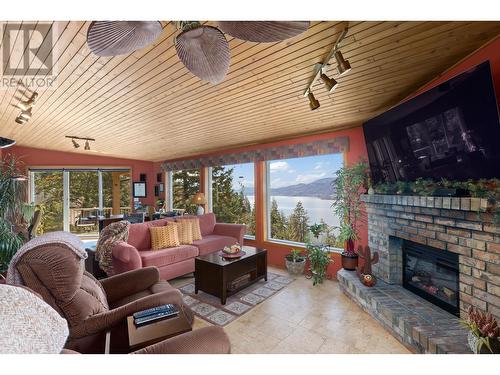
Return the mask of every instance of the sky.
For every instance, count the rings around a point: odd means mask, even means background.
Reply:
[[[332,154],[299,158],[277,160],[269,162],[270,170],[271,186],[275,188],[303,183],[309,183],[322,178],[334,177],[337,170],[343,166],[343,153]],[[246,163],[227,166],[234,168],[234,175],[233,188],[238,191],[240,182],[246,187],[254,187],[254,163]]]

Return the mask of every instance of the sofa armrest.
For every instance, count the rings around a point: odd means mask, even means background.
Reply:
[[[173,304],[185,315],[188,322],[193,320],[190,320],[189,312],[185,312],[181,292],[175,289],[172,290],[154,294],[141,298],[119,307],[90,317],[81,324],[71,327],[71,338],[78,338],[98,333],[110,329],[126,320],[126,318],[136,312],[144,310],[166,304]]]
[[[146,267],[119,274],[100,280],[100,282],[106,293],[109,304],[113,304],[113,302],[132,294],[140,292],[149,288],[160,281],[159,270],[155,267]]]
[[[113,267],[113,271],[115,274],[124,272],[136,269],[142,268],[142,261],[138,250],[133,246],[123,241],[117,241],[114,245],[112,251]]]
[[[220,327],[210,326],[212,327],[206,327],[182,334],[134,352],[133,354],[230,354],[230,341],[224,330]]]
[[[223,235],[232,237],[236,238],[239,244],[243,245],[243,238],[246,232],[246,226],[243,224],[216,223],[214,229],[213,233],[219,235]]]

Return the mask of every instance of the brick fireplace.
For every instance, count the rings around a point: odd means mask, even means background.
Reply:
[[[374,266],[374,275],[390,284],[402,285],[402,241],[406,240],[458,254],[459,264],[460,316],[471,305],[490,312],[500,319],[500,226],[495,226],[492,222],[492,215],[485,212],[487,207],[487,199],[471,198],[424,197],[376,195],[364,195],[362,198],[365,203],[368,216],[368,239],[370,248],[379,252],[380,262]]]
[[[458,291],[449,284],[443,288],[450,298],[459,301],[457,314],[463,317],[467,308],[471,305],[491,313],[500,320],[500,226],[495,225],[491,214],[487,213],[488,203],[486,199],[470,198],[427,197],[379,195],[362,195],[368,218],[368,246],[379,253],[379,262],[373,266],[373,271],[379,281],[374,288],[363,287],[353,272],[342,270],[337,274],[341,289],[412,351],[426,353],[460,353],[469,352],[466,341],[467,331],[458,323],[458,318],[430,298],[426,299],[407,286],[408,279],[403,280],[403,259],[408,244],[413,247],[420,247],[420,251],[427,249],[439,258],[458,259],[458,284],[456,280],[457,271],[455,267],[455,281]],[[440,279],[447,279],[441,275],[448,274],[438,267],[436,273]],[[413,280],[420,281],[419,276]]]

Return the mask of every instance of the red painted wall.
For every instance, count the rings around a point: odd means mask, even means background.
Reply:
[[[156,200],[154,196],[154,186],[156,183],[156,170],[153,162],[109,157],[89,154],[87,153],[75,153],[47,150],[18,146],[13,146],[3,151],[3,155],[9,154],[13,154],[20,158],[27,168],[32,167],[126,167],[131,169],[132,177],[132,181],[139,181],[141,172],[147,174],[147,197],[139,200],[144,204],[154,204]]]
[[[500,104],[500,35],[487,44],[446,71],[431,81],[406,99],[407,100],[446,81],[463,72],[489,59],[498,103]]]

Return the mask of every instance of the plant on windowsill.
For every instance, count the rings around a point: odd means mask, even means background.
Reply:
[[[355,250],[355,241],[359,238],[358,231],[358,225],[363,217],[363,213],[361,209],[361,203],[360,195],[365,192],[368,180],[368,166],[365,161],[361,161],[356,164],[351,166],[345,166],[338,170],[336,174],[336,178],[333,183],[336,194],[332,204],[335,214],[340,218],[340,231],[338,239],[344,242],[345,246],[345,250],[342,254],[342,265],[344,269],[354,271],[358,263],[358,256]]]
[[[290,274],[296,275],[303,274],[306,262],[306,256],[302,255],[302,251],[297,249],[292,249],[289,254],[285,255],[285,262],[286,268]]]
[[[26,180],[22,178],[21,168],[21,164],[17,157],[9,155],[5,155],[0,162],[0,274],[5,273],[12,258],[19,248],[23,245],[27,238],[27,232],[28,224],[33,216],[35,208],[34,205],[26,203]]]
[[[500,353],[500,328],[497,322],[491,313],[485,313],[471,306],[468,310],[466,319],[465,319],[460,322],[469,328],[468,339],[468,343],[474,354],[496,354]]]

